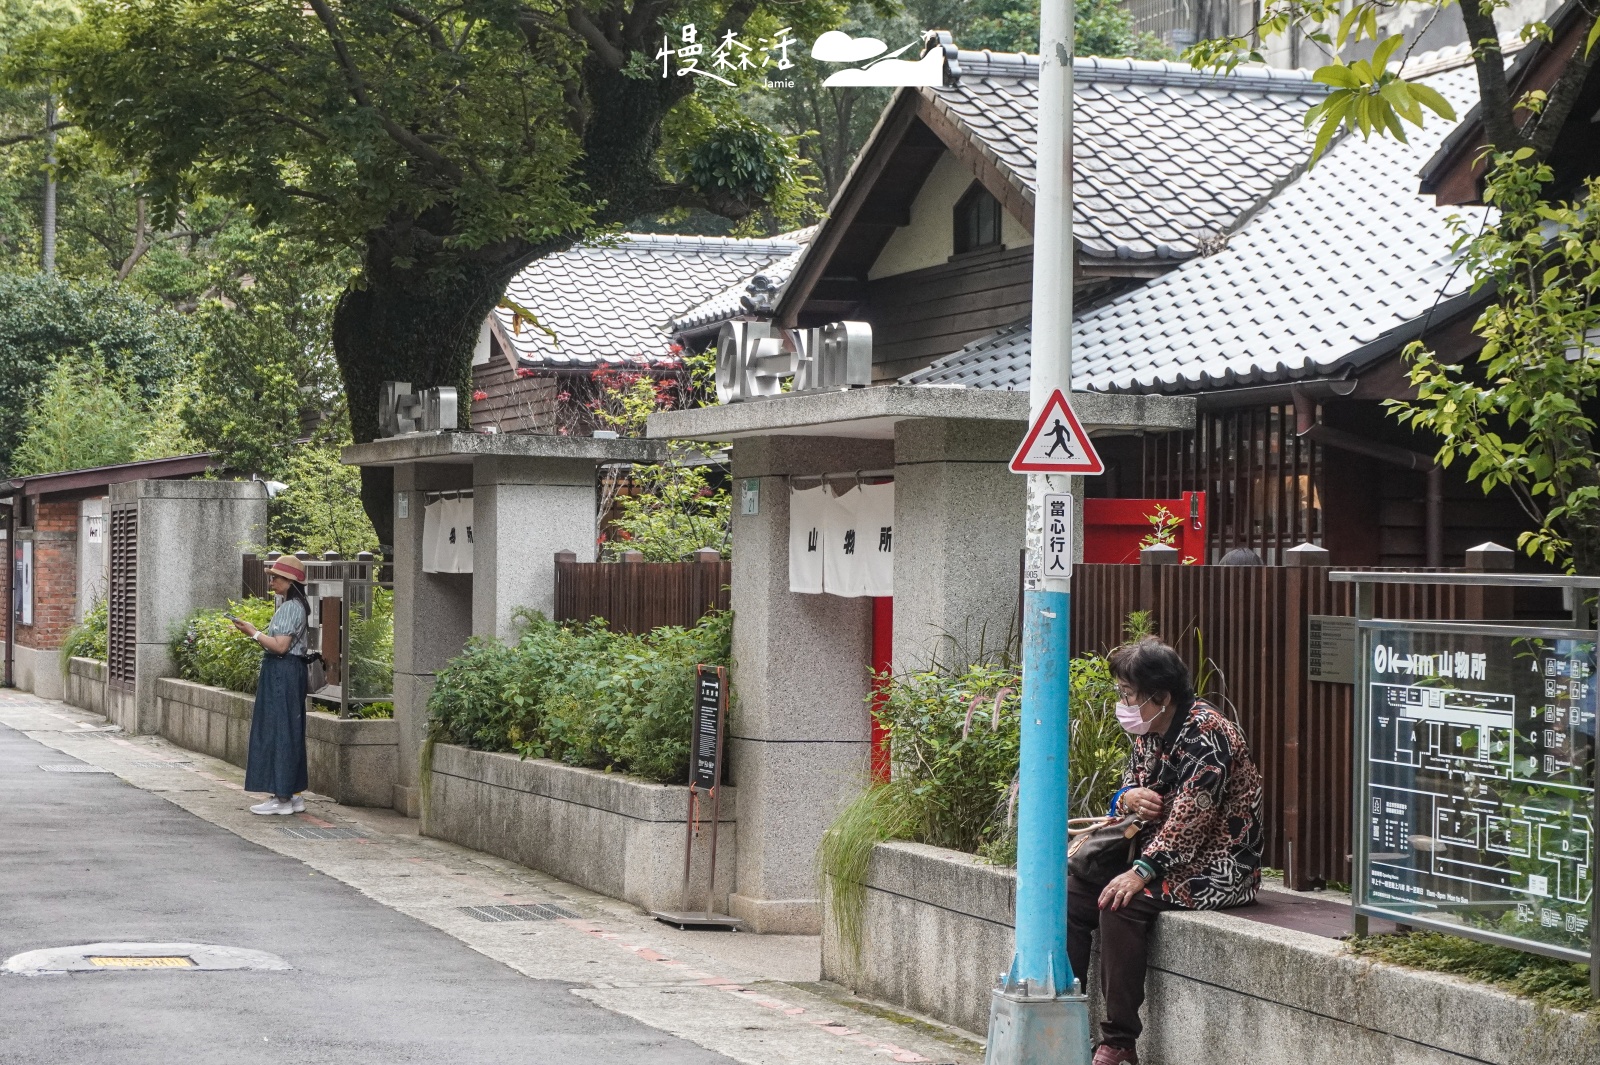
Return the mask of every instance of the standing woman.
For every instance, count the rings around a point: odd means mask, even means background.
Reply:
[[[252,813],[263,815],[287,815],[304,809],[301,793],[308,787],[305,707],[308,682],[306,648],[309,608],[304,585],[306,574],[303,562],[287,553],[276,560],[268,571],[278,606],[265,632],[242,620],[234,619],[235,628],[262,646],[263,654],[251,724],[244,791],[270,793],[271,799],[250,808]]]

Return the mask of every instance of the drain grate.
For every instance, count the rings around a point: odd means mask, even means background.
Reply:
[[[477,906],[458,908],[462,912],[481,922],[496,922],[544,921],[563,919],[577,919],[580,915],[562,907],[551,904],[519,904],[511,905]]]
[[[112,770],[93,765],[81,763],[61,763],[59,764],[40,764],[39,769],[48,772],[71,773],[112,774]]]
[[[189,767],[193,765],[193,761],[171,760],[138,760],[129,763],[132,767],[149,769]]]
[[[340,840],[369,838],[366,833],[350,828],[327,828],[305,825],[293,825],[280,827],[282,833],[293,838],[305,840]]]

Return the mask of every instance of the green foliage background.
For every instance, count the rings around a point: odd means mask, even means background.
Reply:
[[[258,643],[240,633],[223,615],[230,612],[262,630],[270,624],[275,608],[274,600],[267,598],[248,598],[230,602],[226,608],[200,610],[191,615],[175,635],[170,645],[173,662],[181,678],[245,694],[254,694],[258,680],[263,652]]]
[[[483,750],[515,752],[524,757],[548,757],[574,765],[622,771],[661,783],[685,783],[688,777],[695,664],[729,665],[732,615],[726,612],[708,614],[693,628],[663,627],[642,636],[612,632],[600,621],[575,626],[552,623],[536,612],[520,612],[521,636],[510,645],[494,640],[475,640],[441,672],[429,703],[433,739]]]
[[[104,596],[94,602],[81,621],[72,627],[65,638],[60,652],[63,675],[66,673],[71,658],[80,657],[106,662],[108,654],[108,603]]]

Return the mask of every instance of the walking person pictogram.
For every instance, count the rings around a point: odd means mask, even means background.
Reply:
[[[1055,455],[1058,449],[1064,452],[1064,457],[1069,459],[1077,457],[1075,452],[1070,445],[1071,437],[1070,431],[1066,425],[1060,418],[1053,420],[1052,426],[1048,433],[1053,440],[1045,453],[1046,457]]]

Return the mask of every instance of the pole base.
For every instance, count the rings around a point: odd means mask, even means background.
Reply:
[[[985,1065],[1088,1065],[1092,1054],[1088,1000],[1086,996],[1028,997],[996,988],[992,993]]]
[[[714,929],[737,931],[742,927],[742,919],[726,915],[700,911],[659,911],[652,914],[658,921],[675,926],[681,930],[700,929]]]

